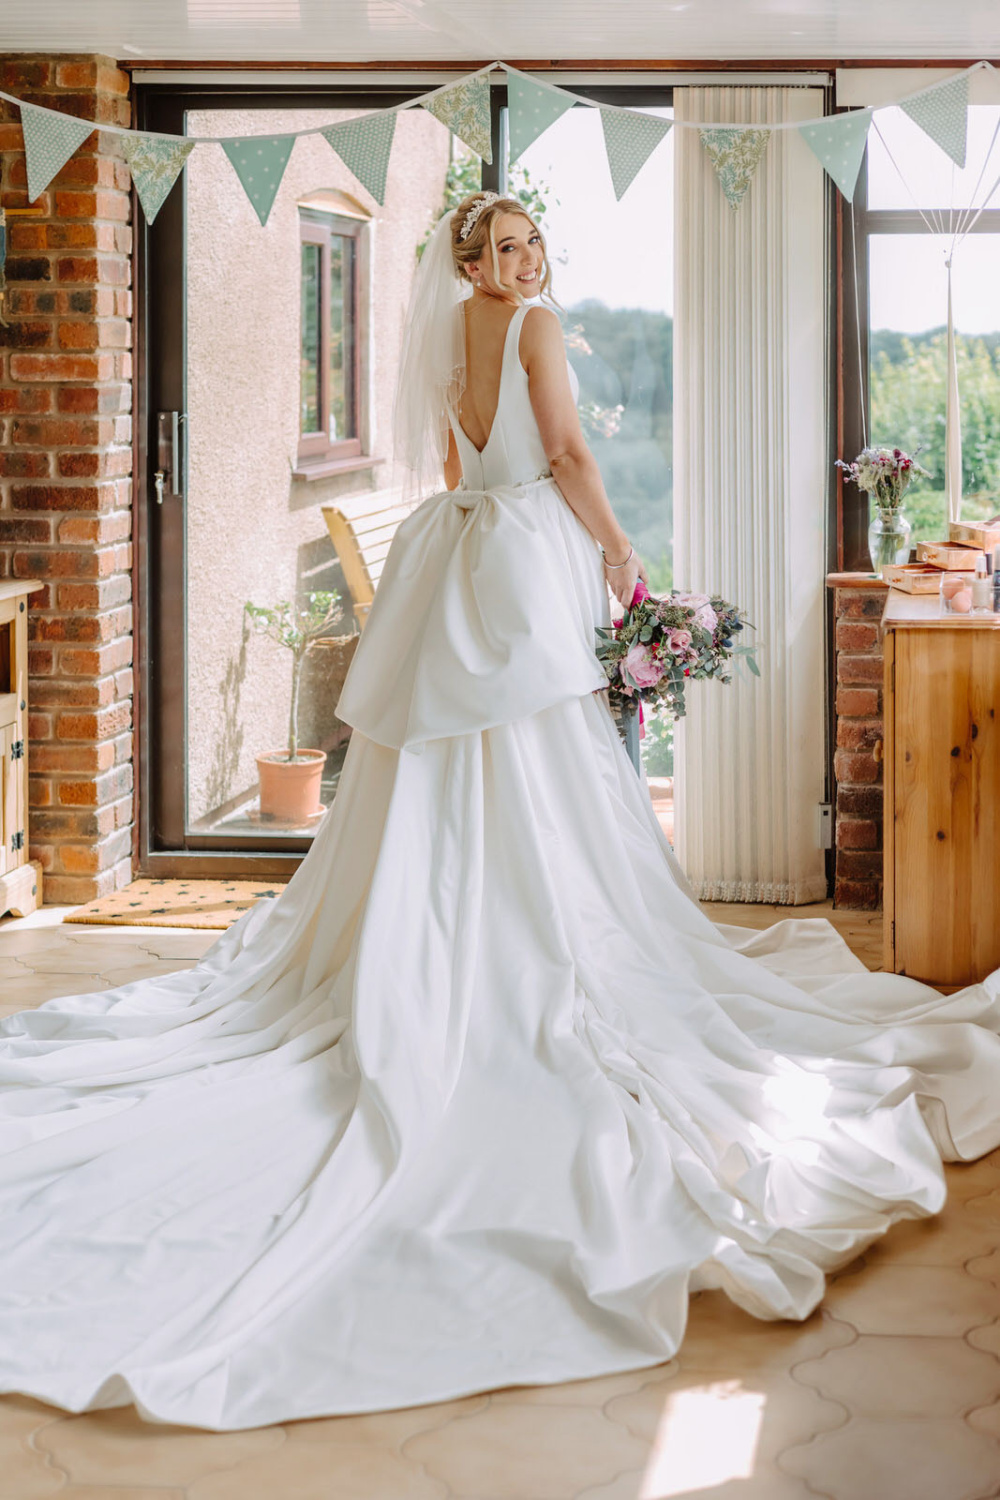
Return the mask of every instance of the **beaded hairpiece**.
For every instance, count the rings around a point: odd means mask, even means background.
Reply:
[[[476,222],[483,211],[492,204],[500,200],[500,195],[492,191],[485,191],[478,196],[476,201],[466,214],[460,231],[459,238],[463,242],[469,237]]]

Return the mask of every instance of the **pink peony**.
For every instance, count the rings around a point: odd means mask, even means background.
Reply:
[[[698,593],[687,593],[680,596],[680,602],[693,609],[696,623],[711,634],[717,625],[717,616],[710,603],[708,596]]]
[[[655,658],[648,646],[637,643],[631,647],[621,663],[622,672],[627,674],[639,689],[654,687],[663,675],[663,667]]]
[[[691,646],[692,635],[689,630],[677,628],[668,632],[667,640],[670,651],[675,655],[681,655]]]

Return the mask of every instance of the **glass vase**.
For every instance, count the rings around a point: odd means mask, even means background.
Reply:
[[[868,543],[873,570],[878,577],[882,577],[882,569],[887,565],[908,563],[910,551],[911,524],[901,511],[881,511],[877,511],[868,529]]]

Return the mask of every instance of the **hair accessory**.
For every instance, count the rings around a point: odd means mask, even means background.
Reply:
[[[460,231],[459,238],[463,242],[469,237],[476,222],[485,208],[500,200],[500,195],[492,191],[485,191],[478,196],[476,201],[466,214]]]

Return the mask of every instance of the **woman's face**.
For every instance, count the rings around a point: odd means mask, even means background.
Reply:
[[[468,263],[468,272],[478,289],[506,300],[537,297],[540,292],[544,253],[541,236],[527,217],[510,211],[499,216],[493,225],[497,254],[498,282],[495,276],[491,257],[487,252],[479,262]]]

